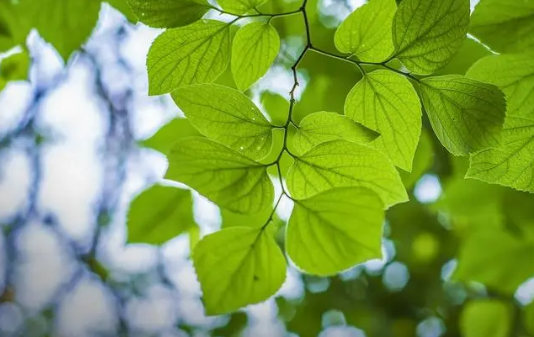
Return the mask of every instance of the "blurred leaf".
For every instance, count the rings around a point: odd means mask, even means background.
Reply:
[[[127,2],[127,0],[106,0],[109,4],[111,6],[123,14],[126,19],[130,22],[135,24],[138,21],[132,10]]]
[[[395,0],[373,0],[358,8],[348,16],[338,28],[335,35],[335,44],[337,49],[341,52],[357,56],[361,61],[372,62],[380,62],[384,61],[395,51],[392,38],[392,28],[393,18],[397,9],[397,5]]]
[[[30,57],[27,50],[23,50],[4,59],[0,60],[0,91],[6,86],[8,82],[12,81],[23,80],[27,80],[30,63]]]
[[[274,240],[270,231],[263,228],[252,228],[232,227],[206,236],[196,246],[193,256],[194,265],[200,282],[203,294],[203,301],[208,315],[214,315],[228,313],[247,305],[265,301],[281,287],[286,277],[286,265],[285,258]]]
[[[174,187],[158,185],[154,186],[144,191],[135,198],[131,204],[128,216],[128,243],[144,243],[160,245],[196,226],[193,216],[193,209],[191,191]]]
[[[506,109],[506,104],[503,93],[495,86],[473,80],[457,75],[447,75],[445,76],[426,78],[421,81],[421,87],[422,101],[435,133],[444,147],[454,155],[467,155],[491,147],[500,145],[502,125],[504,121]]]
[[[492,53],[483,45],[476,41],[471,38],[467,38],[458,52],[457,52],[446,66],[438,70],[436,74],[444,75],[447,74],[455,74],[464,75],[473,64],[480,59],[489,55]]]
[[[270,91],[264,91],[261,95],[261,102],[263,106],[265,111],[271,118],[272,122],[276,125],[284,125],[287,119],[289,108],[289,103],[286,98],[283,97],[278,94],[269,92]]]
[[[393,39],[396,50],[395,54],[410,71],[419,74],[430,74],[446,65],[463,44],[469,26],[470,4],[468,0],[404,0],[400,4],[393,22]]]
[[[156,150],[164,154],[168,154],[175,142],[183,138],[194,136],[200,136],[200,133],[193,127],[188,119],[182,118],[175,118],[161,128],[153,135],[149,138],[140,142],[140,145]]]
[[[434,154],[433,143],[427,130],[423,129],[419,140],[419,144],[415,152],[412,168],[412,172],[401,171],[399,172],[404,185],[408,190],[412,188],[419,179],[431,168],[434,161]]]
[[[312,149],[301,156],[297,157],[287,176],[287,184],[292,196],[297,199],[304,199],[335,187],[346,187],[353,186],[366,187],[379,194],[386,207],[399,203],[407,201],[408,197],[397,172],[384,155],[375,150],[362,145],[345,141],[338,140],[321,144]]]
[[[226,68],[230,58],[230,24],[208,19],[198,21],[190,25],[183,27],[168,29],[155,39],[148,53],[147,60],[147,68],[149,80],[149,95],[156,95],[168,93],[182,86],[201,83],[212,83]]]
[[[303,118],[299,126],[293,139],[293,145],[298,152],[303,153],[318,145],[329,141],[341,139],[362,144],[368,143],[377,138],[379,134],[349,119],[344,116],[334,112],[318,112],[309,115]]]
[[[455,222],[456,228],[469,234],[477,230],[489,229],[494,230],[502,227],[504,223],[503,194],[503,190],[499,187],[472,180],[466,180],[459,178],[451,181],[446,184],[442,195],[435,205],[437,208],[451,215]]]
[[[333,275],[357,264],[375,258],[382,258],[381,241],[384,216],[384,206],[378,195],[374,192],[365,188],[349,188],[331,189],[307,199],[295,201],[294,209],[287,228],[286,249],[291,260],[300,268],[309,274],[324,276]]]
[[[242,312],[236,312],[231,315],[228,323],[221,327],[217,328],[212,331],[212,336],[236,337],[241,336],[242,331],[246,328],[248,320],[246,313]]]
[[[534,274],[534,264],[532,264],[532,256],[534,256],[534,240],[517,238],[504,231],[492,230],[490,231],[479,231],[473,234],[463,243],[459,257],[459,264],[454,276],[455,280],[481,282],[491,289],[494,289],[507,294],[513,294],[519,285],[525,281]]]
[[[476,300],[468,303],[464,307],[460,321],[460,328],[463,337],[509,337],[512,330],[512,313],[510,305],[497,300]]]
[[[236,34],[234,39],[232,48],[231,65],[232,71],[237,87],[242,91],[246,90],[266,73],[279,53],[280,47],[280,39],[276,30],[269,23],[253,22],[241,28]]]
[[[376,148],[386,154],[395,165],[407,171],[411,171],[414,156],[421,132],[421,105],[420,100],[411,83],[405,78],[400,75],[387,70],[378,70],[367,74],[361,81],[356,84],[347,97],[345,104],[345,114],[350,118],[381,134],[372,144]]]
[[[524,308],[524,320],[526,329],[529,334],[534,335],[534,302]]]
[[[191,123],[203,134],[210,139],[227,146],[252,159],[262,159],[268,155],[272,147],[272,131],[273,127],[249,98],[237,90],[216,84],[201,84],[180,88],[172,93],[173,99]]]
[[[530,1],[486,0],[481,0],[476,7],[472,17],[470,33],[494,50],[503,53],[512,53],[530,51],[534,50],[534,11],[534,2]]]
[[[272,205],[274,197],[274,188],[267,174],[266,166],[258,163],[229,148],[204,138],[193,137],[178,141],[169,154],[169,168],[166,174],[165,178],[178,181],[188,185],[206,197],[220,206],[239,213],[257,213]]]
[[[206,12],[211,8],[210,4],[204,0],[127,0],[128,4],[133,12],[141,22],[149,26],[159,28],[171,28],[185,26],[193,23],[201,19]]]
[[[90,36],[98,20],[101,5],[100,1],[90,0],[42,0],[38,1],[26,0],[20,0],[17,11],[19,21],[18,26],[23,29],[27,29],[36,28],[41,36],[48,42],[52,44],[58,52],[65,62],[68,60],[71,54],[82,46]]]

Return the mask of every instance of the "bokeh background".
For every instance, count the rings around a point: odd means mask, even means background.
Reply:
[[[85,46],[65,64],[54,48],[33,31],[26,41],[31,57],[28,81],[10,82],[0,93],[0,309],[0,336],[165,336],[280,336],[419,337],[460,336],[461,312],[468,302],[489,298],[511,307],[510,336],[528,336],[523,310],[534,299],[534,278],[526,281],[513,293],[502,292],[475,282],[457,282],[453,277],[463,245],[471,233],[496,228],[516,238],[534,235],[534,196],[462,178],[467,168],[467,159],[451,157],[431,134],[427,121],[415,161],[413,174],[402,173],[412,201],[389,210],[383,242],[383,259],[370,261],[329,279],[304,276],[290,265],[286,282],[275,298],[228,316],[206,317],[200,298],[201,293],[189,256],[190,246],[201,236],[225,226],[250,224],[260,220],[223,212],[201,196],[194,195],[195,228],[159,247],[126,243],[128,208],[133,197],[164,176],[167,165],[164,153],[170,140],[195,134],[169,96],[148,97],[145,61],[149,46],[160,31],[135,23],[135,18],[104,3],[97,26]],[[316,111],[342,111],[345,96],[361,76],[356,67],[309,52],[299,68],[300,85],[297,93],[296,120]],[[289,68],[304,44],[302,22],[292,16],[272,20],[282,38],[282,50],[271,71],[249,92],[257,104],[274,122],[286,120],[288,92],[293,82]],[[310,23],[314,44],[333,53],[333,33],[341,21],[364,1],[310,0]],[[491,53],[471,37],[442,73],[463,74],[474,61]],[[266,12],[282,12],[299,6],[297,2],[274,1],[266,5]],[[285,202],[277,213],[281,235],[293,205]],[[534,253],[525,252],[521,261],[509,260],[511,270],[534,264]],[[233,86],[230,69],[216,82]],[[16,49],[0,55],[0,60],[21,51]],[[232,18],[210,12],[221,21]],[[499,268],[484,262],[479,268]]]

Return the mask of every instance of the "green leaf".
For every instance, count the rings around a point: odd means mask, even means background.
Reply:
[[[300,199],[306,199],[327,190],[338,187],[346,187],[353,186],[369,188],[378,194],[386,206],[388,206],[407,201],[408,197],[397,172],[386,156],[376,150],[363,145],[341,140],[336,140],[321,144],[312,149],[301,156],[296,158],[287,175],[287,184],[293,198]]]
[[[495,55],[486,57],[480,60],[471,67],[467,73],[466,76],[480,81],[496,85],[506,94],[507,108],[507,115],[522,116],[530,117],[534,116],[534,95],[531,94],[534,92],[534,53],[528,54],[506,55]]]
[[[334,39],[336,47],[341,53],[349,53],[358,57],[361,61],[370,62],[381,62],[387,59],[395,50],[392,38],[392,28],[393,18],[397,9],[397,5],[395,0],[372,0],[357,9],[345,19],[336,31]]]
[[[290,258],[299,268],[308,273],[321,276],[333,275],[365,261],[375,258],[381,258],[381,242],[384,217],[384,205],[376,193],[366,188],[349,187],[329,190],[316,195],[308,199],[295,201],[294,209],[288,224],[286,238],[286,250]]]
[[[488,149],[475,154],[471,156],[469,169],[466,175],[467,178],[473,178],[490,183],[495,183],[515,188],[516,190],[534,192],[534,118],[514,116],[508,116],[502,134],[503,139],[502,146],[498,148]]]
[[[273,296],[282,285],[286,276],[286,265],[284,257],[269,231],[259,228],[252,228],[232,227],[206,236],[196,245],[193,255],[194,266],[203,291],[203,301],[208,315],[213,315],[229,313],[247,305],[262,302]]]
[[[495,0],[481,0],[476,7],[471,20],[470,33],[494,50],[503,53],[509,53],[530,51],[534,51],[534,2],[529,0],[523,1]]]
[[[222,207],[238,213],[257,213],[272,205],[274,197],[274,189],[267,173],[267,166],[258,163],[227,147],[204,138],[192,137],[179,140],[168,155],[169,161],[169,168],[166,175],[167,179],[175,180],[188,185],[212,201]]]
[[[460,329],[463,337],[509,337],[512,329],[512,309],[509,304],[497,300],[487,299],[470,301],[466,304],[461,314],[460,321]]]
[[[344,116],[334,112],[317,112],[307,116],[302,119],[293,139],[293,145],[298,152],[303,153],[318,145],[329,141],[341,139],[362,144],[369,143],[377,138],[379,134],[349,119]]]
[[[164,154],[167,154],[171,149],[174,143],[178,140],[187,137],[196,136],[200,136],[200,133],[193,127],[188,119],[184,118],[175,118],[161,128],[149,138],[140,142],[140,145],[146,147],[151,148]]]
[[[149,51],[147,59],[147,67],[149,79],[149,95],[155,95],[167,93],[179,87],[190,84],[205,83],[211,83],[226,69],[230,56],[230,24],[212,20],[201,20],[184,27],[169,29],[156,38]]]
[[[236,14],[243,14],[254,9],[260,5],[266,2],[266,0],[218,0],[217,3],[226,11]]]
[[[534,274],[534,264],[532,264],[532,257],[534,254],[534,241],[521,239],[511,235],[507,232],[495,230],[489,230],[485,231],[479,231],[471,235],[462,245],[459,257],[459,264],[454,276],[455,279],[463,281],[472,281],[481,282],[491,289],[501,291],[512,295],[516,290],[518,286],[524,282]]]
[[[127,0],[129,5],[134,13],[142,23],[152,27],[161,28],[171,28],[185,26],[200,20],[203,16],[211,7],[207,1],[203,0]]]
[[[187,231],[191,228],[196,226],[193,216],[193,208],[191,192],[187,190],[168,186],[156,185],[138,195],[132,202],[128,216],[128,243],[145,243],[159,245]]]
[[[191,123],[203,134],[210,139],[230,147],[252,159],[261,159],[267,156],[271,150],[272,144],[272,131],[273,127],[262,114],[253,102],[244,94],[234,89],[216,84],[201,84],[180,88],[172,93],[173,99]]]
[[[359,82],[353,88],[348,95],[345,104],[345,113],[348,117],[381,134],[375,141],[371,144],[386,154],[395,165],[407,171],[411,171],[414,156],[421,132],[421,104],[418,96],[411,83],[404,77],[387,70],[378,70],[368,74]]]
[[[466,37],[469,24],[470,8],[469,0],[404,0],[400,4],[393,22],[393,39],[396,50],[396,55],[410,71],[420,74],[430,74],[447,64],[462,45]]]
[[[421,80],[421,95],[425,109],[432,125],[434,132],[445,148],[455,155],[467,155],[491,147],[500,145],[501,133],[506,111],[506,105],[503,93],[495,86],[487,84],[458,75],[437,76]]]
[[[71,54],[78,49],[90,36],[97,22],[101,5],[101,1],[89,0],[42,0],[38,1],[26,0],[21,0],[18,6],[17,12],[20,20],[18,26],[29,29],[36,28],[41,36],[48,42],[52,44],[64,60],[68,60]]]
[[[237,87],[243,91],[247,89],[265,74],[271,66],[279,52],[280,48],[280,39],[275,28],[268,23],[257,22],[253,22],[239,29],[234,38],[232,49],[231,67],[233,76]]]
[[[28,75],[28,71],[30,66],[30,57],[27,50],[23,50],[22,52],[14,54],[0,61],[0,91],[4,88],[7,83],[11,81],[23,80],[27,79]]]

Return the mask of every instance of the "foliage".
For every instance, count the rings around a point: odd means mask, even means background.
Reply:
[[[314,31],[312,22],[319,13],[305,0],[296,8],[257,1],[220,0],[216,6],[202,0],[128,0],[129,9],[146,25],[165,29],[153,43],[147,55],[148,95],[170,94],[186,118],[175,119],[143,144],[166,154],[170,165],[164,178],[184,184],[220,207],[227,222],[220,231],[204,236],[195,246],[192,257],[208,315],[227,314],[275,296],[286,278],[286,266],[292,263],[304,273],[317,276],[333,276],[369,260],[381,258],[385,217],[392,223],[413,216],[427,217],[410,194],[413,185],[429,170],[447,179],[444,196],[434,206],[437,212],[446,210],[451,222],[469,227],[462,234],[454,280],[482,282],[490,290],[510,296],[533,274],[534,236],[532,214],[525,211],[531,204],[516,212],[512,200],[531,197],[518,191],[534,192],[534,85],[533,0],[511,5],[507,0],[482,0],[470,16],[468,0],[402,0],[372,0],[349,15],[334,32]],[[13,19],[0,17],[0,51],[19,44],[32,26],[66,59],[86,40],[97,21],[99,1],[54,1],[71,20],[53,20],[50,25],[35,13],[57,8],[44,1],[28,10],[28,0],[17,3],[3,0],[0,5],[20,18],[20,29],[13,29]],[[130,242],[144,242],[159,245],[194,228],[191,191],[157,184],[132,201],[128,225]],[[462,311],[459,328],[463,336],[509,336],[513,318],[507,303],[480,300],[469,302]],[[283,67],[292,77],[288,100],[280,100],[265,92],[261,105],[253,98],[258,83],[274,65]],[[447,70],[474,41],[467,39],[468,31],[496,54],[483,57],[483,52],[460,72]],[[414,264],[424,269],[425,261],[435,258],[435,235],[426,233],[413,238]],[[25,50],[0,63],[0,81],[20,79],[28,62]],[[280,240],[274,218],[283,199],[294,206]],[[314,37],[328,35],[328,44],[343,54],[316,45]],[[334,61],[346,67],[336,73],[319,64]],[[277,21],[301,20],[303,25],[296,30]],[[525,311],[525,329],[531,329],[532,307]],[[287,37],[299,34],[304,38],[301,45],[289,43]],[[229,21],[206,15],[209,11],[233,17]],[[510,223],[520,233],[529,233],[520,236],[509,230]],[[299,69],[311,70],[307,79]],[[299,98],[296,90],[307,85]]]

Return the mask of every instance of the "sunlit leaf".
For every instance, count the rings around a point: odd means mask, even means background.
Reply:
[[[156,185],[140,193],[132,202],[128,216],[128,243],[145,243],[159,245],[187,231],[191,228],[196,226],[193,216],[193,209],[191,191],[168,186]]]
[[[272,146],[272,126],[248,97],[235,89],[215,84],[201,84],[180,88],[172,93],[172,97],[191,123],[195,127],[208,138],[225,145],[253,159],[260,159],[269,154]]]
[[[309,115],[302,119],[293,139],[293,144],[296,150],[303,153],[318,145],[329,141],[341,139],[362,144],[368,143],[377,138],[379,134],[351,120],[344,116],[334,112],[318,112]]]
[[[217,3],[225,10],[231,13],[236,14],[243,14],[258,7],[260,5],[267,1],[265,0],[218,0]]]
[[[288,224],[286,242],[286,249],[291,259],[296,265],[307,273],[324,276],[336,274],[359,263],[375,258],[381,258],[381,240],[384,215],[384,206],[377,194],[367,188],[348,187],[350,188],[339,188],[323,192],[308,199],[295,201],[294,209]]]
[[[434,132],[445,148],[455,155],[467,155],[481,150],[500,145],[501,135],[506,109],[506,105],[503,93],[497,87],[458,75],[437,76],[421,80],[421,95],[425,109],[432,125]]]
[[[199,20],[211,7],[207,1],[203,0],[127,0],[129,5],[134,13],[140,21],[149,26],[159,28],[170,28],[184,26]]]
[[[508,53],[534,51],[534,1],[528,0],[520,1],[498,0],[481,0],[476,7],[471,20],[470,33],[494,50],[499,52]]]
[[[418,96],[412,85],[406,78],[387,70],[379,70],[367,74],[348,94],[345,104],[345,114],[350,118],[381,134],[371,145],[384,152],[392,161],[395,165],[407,171],[411,171],[413,159],[421,131],[421,104]]]
[[[427,130],[423,129],[421,133],[420,139],[415,153],[411,172],[400,171],[400,175],[404,184],[407,189],[411,189],[420,178],[431,168],[434,161],[434,152],[433,143],[431,138]]]
[[[466,76],[480,81],[496,85],[506,94],[507,108],[507,115],[533,117],[534,115],[534,84],[534,52],[527,54],[505,55],[494,55],[486,57],[480,60],[471,67],[467,73]]]
[[[509,336],[512,329],[512,309],[509,304],[496,300],[475,300],[466,304],[462,312],[460,320],[460,328],[463,337],[505,337]]]
[[[267,174],[266,167],[223,145],[216,143],[204,138],[192,137],[177,141],[168,156],[169,160],[169,168],[166,175],[167,179],[175,180],[188,185],[220,206],[239,213],[257,213],[270,206],[274,198],[274,188]]]
[[[508,116],[502,134],[503,139],[502,146],[495,148],[482,151],[471,156],[470,165],[466,177],[478,179],[490,183],[495,183],[511,187],[523,191],[527,191],[534,192],[534,118],[514,116]]]
[[[344,53],[349,53],[354,55],[363,61],[370,62],[381,62],[387,59],[395,50],[392,38],[392,28],[393,18],[397,9],[397,5],[395,0],[372,0],[357,9],[344,20],[335,33],[335,44],[337,49]]]
[[[212,83],[226,68],[230,58],[230,37],[229,24],[213,20],[201,20],[184,27],[169,29],[156,38],[149,51],[147,61],[147,68],[149,80],[149,95],[155,95],[167,93],[184,85],[202,83]]]
[[[407,201],[408,197],[397,172],[387,157],[378,151],[363,145],[341,140],[337,140],[324,143],[319,145],[297,158],[287,174],[287,184],[292,196],[297,199],[305,199],[335,187],[346,187],[353,186],[369,188],[378,194],[386,206]]]
[[[232,227],[206,236],[196,245],[193,256],[194,265],[203,293],[203,301],[208,315],[213,315],[229,313],[249,304],[259,303],[268,299],[282,286],[286,276],[286,265],[284,257],[269,231],[261,228],[252,228]]]
[[[470,8],[469,0],[404,0],[400,4],[395,16],[393,24],[393,39],[396,50],[395,54],[410,71],[420,74],[430,74],[447,64],[454,54],[458,51],[465,39],[469,24]]]
[[[231,63],[232,73],[237,86],[242,91],[246,90],[266,73],[277,56],[280,49],[280,39],[276,30],[269,23],[255,22],[243,27],[237,32],[233,41]]]

